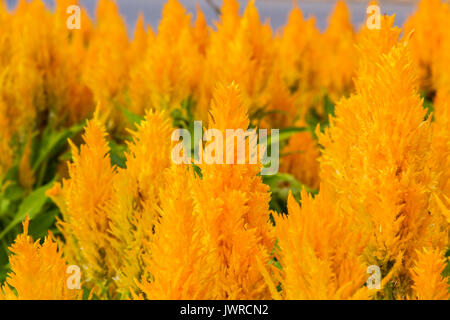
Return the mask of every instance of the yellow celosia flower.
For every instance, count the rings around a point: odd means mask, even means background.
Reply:
[[[200,165],[202,172],[202,179],[197,179],[192,186],[195,209],[195,213],[198,217],[198,222],[204,233],[204,245],[206,250],[213,251],[219,261],[219,270],[214,286],[213,296],[222,299],[262,299],[269,298],[270,294],[257,265],[258,260],[265,265],[269,260],[269,255],[274,243],[272,228],[269,221],[269,206],[270,194],[267,186],[262,183],[259,173],[260,165],[256,164],[227,164],[208,164],[204,162]],[[216,91],[212,102],[209,123],[209,127],[220,130],[225,136],[225,129],[241,129],[246,130],[249,124],[247,107],[243,102],[240,91],[235,84],[227,86],[219,86]],[[227,141],[224,137],[224,149]]]
[[[283,66],[284,76],[285,80],[290,88],[298,89],[303,86],[309,86],[314,85],[314,75],[317,75],[316,65],[307,61],[314,61],[317,53],[314,43],[319,37],[319,31],[315,28],[315,18],[304,19],[302,11],[295,5],[291,11],[286,25],[284,27],[279,42],[280,59]]]
[[[440,89],[437,93],[434,102],[434,107],[435,111],[433,115],[434,121],[432,124],[433,131],[432,146],[433,167],[436,172],[438,177],[437,185],[435,191],[435,196],[430,206],[430,210],[433,216],[433,221],[432,226],[434,226],[432,241],[435,247],[443,249],[449,244],[449,238],[444,235],[448,234],[450,219],[450,187],[450,106],[449,102],[450,94],[450,90]]]
[[[301,197],[302,199],[301,208],[290,193],[288,201],[288,217],[276,217],[276,224],[277,246],[279,250],[277,255],[282,269],[279,276],[274,279],[279,280],[282,288],[281,293],[272,292],[274,298],[293,299],[369,299],[369,291],[363,286],[367,278],[366,266],[360,257],[365,247],[365,242],[360,231],[353,230],[354,218],[349,213],[349,209],[334,201],[326,191],[321,191],[319,195],[314,199],[303,190]]]
[[[95,101],[100,103],[100,112],[103,118],[107,119],[106,125],[108,129],[115,129],[121,122],[120,117],[122,114],[118,106],[126,108],[125,89],[127,85],[129,64],[127,50],[129,46],[129,41],[125,24],[122,18],[119,14],[117,6],[112,0],[99,0],[97,10],[97,25],[90,41],[83,67],[82,76],[82,80],[90,88],[93,93]]]
[[[406,43],[398,43],[386,54],[376,55],[365,50],[381,50],[374,47],[375,43],[383,43],[388,50],[390,42],[380,34],[391,34],[392,42],[397,31],[373,30],[375,37],[370,35],[370,30],[365,31],[368,38],[363,41],[360,68],[356,82],[356,94],[336,105],[336,118],[332,119],[329,130],[320,137],[320,144],[324,146],[321,162],[321,181],[333,190],[337,199],[341,199],[346,206],[356,213],[359,227],[371,236],[366,255],[367,263],[379,266],[385,276],[395,262],[399,272],[396,290],[404,296],[408,290],[408,270],[415,260],[417,248],[421,248],[430,242],[429,228],[431,220],[428,207],[436,181],[436,174],[431,166],[423,164],[432,163],[431,148],[432,129],[429,120],[424,121],[426,111],[417,92],[414,70]]]
[[[144,17],[142,13],[139,13],[135,28],[133,40],[130,45],[130,54],[129,61],[133,63],[135,61],[142,59],[147,48],[148,43],[148,39],[147,32],[144,21]]]
[[[412,287],[414,291],[412,298],[422,300],[450,300],[450,287],[448,283],[448,278],[441,275],[446,265],[446,260],[441,252],[437,250],[429,250],[425,249],[417,252],[417,260],[413,269],[412,270],[412,279],[414,283]]]
[[[147,299],[216,299],[215,280],[220,271],[220,263],[212,253],[207,251],[209,247],[203,248],[203,231],[194,212],[194,203],[190,191],[192,183],[196,183],[192,171],[188,171],[188,167],[175,165],[164,172],[164,186],[160,190],[160,220],[155,227],[155,238],[150,244],[150,253],[144,257],[151,280],[143,279],[139,286]]]
[[[28,217],[23,223],[23,234],[17,236],[15,242],[11,245],[10,250],[13,254],[8,258],[11,265],[11,271],[8,275],[5,283],[0,290],[0,299],[13,300],[71,300],[81,298],[81,290],[69,288],[67,284],[68,275],[67,270],[68,265],[52,236],[50,232],[41,246],[38,239],[35,243],[28,233],[29,220]]]
[[[197,9],[196,13],[197,15],[195,23],[193,30],[193,34],[195,41],[194,41],[197,45],[199,49],[200,53],[204,55],[209,44],[209,38],[210,28],[208,27],[206,19],[204,14],[199,4],[197,3],[196,9]]]
[[[131,98],[137,100],[138,106],[133,106],[132,109],[139,110],[153,109],[158,110],[173,110],[181,107],[181,102],[191,97],[195,98],[195,94],[200,83],[202,66],[202,55],[200,51],[200,44],[196,44],[196,39],[191,22],[191,17],[177,0],[169,0],[164,7],[162,19],[158,28],[158,32],[154,40],[147,48],[143,63],[132,71],[132,86],[137,85],[138,89],[132,90]]]
[[[301,109],[298,100],[299,92],[291,93],[283,78],[283,72],[282,72],[279,60],[276,60],[273,67],[272,72],[267,81],[267,86],[264,91],[264,99],[262,103],[267,107],[267,111],[270,116],[264,117],[258,127],[277,128],[281,128],[293,126],[297,117],[300,113]]]
[[[8,171],[11,167],[13,163],[13,151],[10,145],[11,134],[9,126],[10,120],[5,111],[5,106],[4,102],[0,100],[0,181],[2,181],[4,176]]]
[[[114,267],[116,274],[117,283],[120,292],[126,293],[136,289],[136,281],[141,278],[145,280],[148,276],[143,259],[144,254],[148,252],[150,243],[154,235],[154,228],[159,215],[156,208],[160,201],[159,190],[164,183],[164,170],[170,166],[171,126],[166,112],[155,111],[147,113],[144,121],[138,126],[136,131],[132,132],[133,140],[128,146],[128,151],[126,155],[126,169],[120,169],[113,182],[113,188],[114,192],[107,208],[108,217],[111,221],[110,225],[111,243],[116,253],[114,257]]]
[[[416,11],[406,22],[404,27],[406,36],[411,32],[414,32],[409,42],[414,62],[418,69],[418,73],[421,88],[429,93],[434,90],[433,78],[440,76],[437,73],[443,72],[435,67],[437,56],[444,54],[442,46],[446,42],[442,40],[448,32],[450,12],[449,5],[440,0],[421,0]]]
[[[47,195],[52,198],[62,211],[63,219],[58,225],[66,240],[65,253],[69,261],[84,269],[88,285],[102,287],[107,285],[107,281],[115,274],[111,262],[111,241],[108,234],[109,220],[106,210],[107,203],[111,200],[113,192],[112,184],[115,174],[115,168],[111,166],[111,161],[109,155],[109,148],[105,139],[106,133],[104,128],[97,119],[88,121],[83,138],[85,143],[79,150],[70,140],[73,161],[68,164],[69,179],[64,179],[62,184],[56,183],[53,188],[48,191]]]
[[[296,105],[301,107],[299,114],[300,119],[304,119],[305,115],[309,109],[313,107],[317,97],[321,94],[320,73],[319,63],[323,49],[321,36],[319,30],[315,27],[315,18],[304,19],[302,11],[294,3],[294,7],[291,11],[287,23],[283,28],[281,33],[276,40],[278,51],[277,62],[281,65],[282,78],[291,92],[298,92]]]
[[[282,154],[286,154],[281,160],[280,171],[290,173],[302,183],[313,189],[317,189],[319,186],[319,164],[320,150],[318,145],[311,132],[307,131],[308,132],[301,132],[293,135],[286,146],[282,151]],[[297,125],[301,126],[302,122],[298,122]]]
[[[380,16],[380,29],[370,29],[365,25],[357,35],[358,62],[358,77],[364,76],[368,78],[376,76],[376,72],[378,69],[377,64],[372,62],[377,60],[380,55],[387,54],[398,41],[401,32],[400,28],[394,26],[394,20],[395,16]]]
[[[68,70],[64,74],[64,82],[67,92],[66,96],[63,100],[64,104],[59,111],[59,117],[67,121],[62,123],[70,125],[76,123],[90,115],[94,110],[95,105],[93,99],[93,95],[87,84],[82,81],[83,71],[82,65],[84,64],[87,52],[87,45],[90,40],[93,28],[92,23],[85,9],[82,7],[80,15],[81,29],[69,30],[66,25],[68,16],[67,11],[68,6],[73,5],[79,5],[78,0],[56,0],[56,5],[54,19],[54,27],[59,36],[61,55],[64,55],[64,70]]]
[[[206,72],[202,90],[203,95],[199,113],[200,117],[205,118],[215,84],[220,83],[226,84],[234,81],[239,85],[242,91],[243,98],[249,106],[249,112],[251,113],[263,107],[264,91],[267,84],[267,79],[270,75],[275,56],[275,51],[270,25],[261,23],[254,1],[249,2],[241,19],[237,12],[238,5],[235,0],[224,1],[221,23],[217,25],[217,31],[211,35],[210,44],[207,51],[205,64]]]
[[[350,13],[344,1],[338,1],[333,13],[329,19],[329,25],[323,36],[323,43],[324,47],[323,52],[324,56],[319,66],[322,66],[321,72],[322,80],[322,85],[333,101],[337,101],[342,95],[347,95],[352,91],[353,83],[353,78],[355,74],[357,65],[355,57],[357,56],[355,44],[355,34],[350,19]]]
[[[32,136],[30,135],[24,148],[19,164],[19,181],[22,187],[26,188],[27,189],[31,189],[35,181],[33,170],[32,170],[30,161]]]
[[[81,37],[78,32],[70,33],[66,25],[67,13],[65,12],[67,4],[76,4],[77,1],[59,0],[56,4],[56,10],[54,14],[47,10],[42,1],[20,1],[15,13],[8,18],[9,22],[2,22],[2,28],[6,27],[8,35],[0,43],[9,46],[1,51],[5,59],[0,78],[2,84],[0,92],[0,99],[4,100],[8,108],[7,112],[11,117],[11,126],[13,133],[20,132],[23,127],[29,132],[30,125],[40,130],[45,125],[57,126],[76,122],[87,115],[92,109],[92,102],[84,84],[80,82],[80,62],[84,56],[84,44],[80,47],[77,39]],[[83,15],[83,27],[89,30],[87,16]],[[34,21],[42,21],[40,28],[35,28]]]

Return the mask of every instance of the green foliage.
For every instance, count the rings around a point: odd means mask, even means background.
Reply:
[[[55,219],[59,212],[57,208],[44,193],[53,185],[57,175],[58,165],[68,152],[68,140],[76,137],[82,130],[84,123],[80,123],[68,128],[56,129],[52,126],[48,126],[40,133],[34,135],[32,139],[30,165],[36,181],[30,190],[22,186],[19,179],[19,165],[23,152],[23,147],[18,149],[15,155],[15,161],[13,166],[7,173],[0,183],[0,283],[4,281],[9,268],[8,259],[9,251],[8,247],[22,230],[21,223],[27,215],[31,218],[29,232],[33,238],[42,238],[47,235],[48,230],[58,233],[54,227]]]
[[[317,193],[317,190],[313,190],[304,185],[298,181],[295,177],[290,174],[286,173],[278,173],[274,175],[263,176],[263,182],[269,186],[271,190],[272,196],[270,204],[270,209],[278,212],[279,213],[287,213],[287,200],[290,190],[297,201],[300,201],[300,193],[303,187],[308,192],[313,195]]]

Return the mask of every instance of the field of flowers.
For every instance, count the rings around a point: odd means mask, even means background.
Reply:
[[[225,0],[214,26],[208,25],[199,7],[194,19],[177,0],[167,0],[157,31],[145,26],[141,15],[131,38],[113,0],[99,0],[94,20],[82,8],[80,16],[71,17],[76,0],[56,0],[55,10],[48,9],[41,0],[21,1],[13,12],[0,0],[0,299],[430,299],[450,299],[449,227],[450,219],[450,3],[439,0],[423,0],[402,28],[394,27],[394,16],[368,16],[366,24],[358,31],[351,23],[346,2],[338,1],[325,32],[318,31],[313,17],[305,18],[295,3],[283,28],[276,32],[262,21],[252,0],[241,14],[237,0]],[[225,135],[228,129],[279,129],[279,172],[261,176],[262,162],[233,164],[207,160],[229,145],[208,153],[215,142],[195,140],[196,122]],[[195,137],[188,143],[197,158],[178,164],[173,162],[173,130],[183,128]],[[69,28],[71,18],[81,23],[77,28]]]

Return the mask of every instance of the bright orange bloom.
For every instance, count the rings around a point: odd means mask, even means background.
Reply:
[[[354,218],[348,208],[341,206],[340,202],[336,203],[326,191],[321,191],[319,195],[314,199],[303,190],[301,197],[302,199],[301,208],[290,193],[288,201],[288,217],[276,217],[276,224],[277,246],[280,250],[277,254],[282,269],[279,276],[274,279],[279,280],[282,288],[281,293],[272,292],[274,298],[297,299],[369,299],[369,292],[363,286],[367,278],[366,270],[367,266],[360,257],[366,245],[361,232],[353,230]]]
[[[449,4],[439,0],[421,0],[415,13],[406,21],[404,33],[406,36],[413,32],[409,44],[414,62],[418,69],[418,73],[421,88],[429,93],[436,89],[437,82],[441,75],[446,73],[439,69],[445,65],[437,65],[437,59],[443,55],[449,55],[443,51],[447,41],[444,41],[450,26],[449,22],[450,12]]]
[[[257,265],[258,260],[265,266],[269,260],[269,254],[272,250],[274,242],[273,232],[269,220],[269,206],[270,194],[267,186],[261,182],[261,178],[258,174],[260,170],[260,164],[224,164],[208,164],[204,161],[200,166],[202,171],[202,179],[196,179],[192,186],[195,209],[195,213],[198,217],[198,222],[204,233],[204,244],[207,249],[213,251],[219,261],[219,270],[214,287],[213,295],[222,299],[262,299],[270,297],[268,289]],[[225,135],[225,129],[247,129],[249,124],[247,107],[243,102],[238,86],[233,84],[228,86],[219,86],[216,91],[212,102],[209,123],[210,128],[218,129]],[[224,137],[224,149],[227,141]]]
[[[398,43],[389,51],[390,41],[398,35],[395,30],[374,30],[374,38],[367,29],[367,39],[363,40],[361,65],[356,82],[356,94],[336,105],[336,118],[332,119],[329,130],[320,137],[320,144],[324,146],[321,162],[321,181],[335,193],[335,197],[341,201],[354,212],[359,220],[358,227],[371,237],[366,253],[367,263],[380,266],[384,276],[392,269],[398,268],[400,279],[395,290],[399,290],[404,297],[408,292],[408,270],[416,259],[415,249],[429,245],[431,216],[428,211],[428,207],[436,181],[436,175],[431,165],[423,165],[432,163],[431,143],[432,131],[429,119],[424,121],[426,113],[417,90],[413,65],[406,43]],[[375,43],[384,43],[388,53],[374,55],[372,50],[384,50],[383,47],[375,49]],[[381,37],[381,34],[392,34],[387,38]]]
[[[319,165],[320,149],[316,141],[311,132],[307,131],[298,133],[297,133],[290,137],[289,143],[283,148],[281,162],[280,171],[292,174],[295,178],[312,189],[318,189],[320,180],[319,175]],[[301,126],[302,122],[297,122],[297,126]]]
[[[413,297],[414,299],[425,300],[450,300],[450,287],[448,283],[448,277],[441,276],[447,262],[440,250],[429,250],[425,249],[422,251],[417,251],[417,261],[412,271],[412,279],[414,283],[412,286],[414,292]]]
[[[192,171],[188,171],[187,167],[174,165],[164,172],[164,185],[160,190],[160,218],[155,227],[155,238],[150,244],[150,253],[144,257],[151,280],[143,279],[139,286],[147,299],[216,299],[215,279],[220,272],[220,264],[212,253],[208,251],[209,247],[204,248],[202,228],[194,211],[194,202],[190,191],[192,183],[196,183]]]
[[[65,253],[69,261],[82,267],[86,276],[86,280],[90,286],[109,287],[107,282],[114,274],[112,268],[110,255],[112,250],[111,243],[108,233],[109,221],[105,207],[112,197],[113,191],[112,184],[115,174],[115,168],[111,166],[111,161],[109,155],[109,148],[105,139],[106,133],[104,128],[97,119],[87,121],[85,132],[83,137],[85,144],[81,146],[80,150],[70,141],[73,161],[68,164],[69,179],[64,179],[62,185],[57,183],[46,193],[59,207],[63,215],[63,221],[59,221],[58,225],[66,240]]]
[[[195,29],[191,26],[191,17],[177,0],[169,0],[164,6],[162,18],[155,38],[148,46],[142,63],[137,66],[132,72],[132,86],[137,85],[139,89],[132,89],[132,99],[137,99],[138,105],[131,108],[141,112],[148,109],[173,111],[181,108],[181,103],[191,97],[196,99],[196,92],[201,80],[202,72],[202,56],[200,47],[205,44],[196,43]]]
[[[310,108],[314,107],[317,100],[321,93],[319,61],[321,60],[322,42],[320,33],[315,24],[315,19],[312,17],[305,20],[302,11],[295,5],[289,15],[288,21],[281,33],[276,40],[276,43],[278,52],[277,61],[280,65],[283,80],[291,92],[296,92],[296,105],[302,107],[298,111],[299,118],[304,119],[305,115]]]
[[[99,109],[102,120],[108,129],[115,129],[121,122],[120,117],[122,114],[119,107],[126,107],[125,90],[127,83],[129,71],[129,64],[127,50],[130,45],[125,24],[119,13],[118,8],[114,1],[110,0],[99,0],[97,10],[97,23],[88,47],[83,67],[81,79],[89,88],[92,92],[96,103],[99,103]]]
[[[13,254],[8,258],[11,265],[11,272],[9,273],[5,283],[0,290],[0,299],[13,300],[71,300],[81,298],[81,290],[69,288],[67,284],[68,275],[67,270],[68,265],[52,236],[50,232],[41,246],[39,238],[35,243],[28,233],[29,220],[28,217],[23,223],[23,234],[17,236],[15,242],[11,245],[10,250]]]
[[[164,170],[170,166],[171,128],[167,113],[158,111],[149,111],[146,115],[144,121],[137,126],[137,130],[131,133],[133,137],[132,141],[128,143],[128,150],[126,154],[126,169],[120,169],[112,182],[113,194],[106,208],[107,213],[110,220],[109,232],[111,236],[111,244],[115,253],[112,258],[112,267],[115,273],[114,279],[118,287],[119,292],[125,294],[137,290],[136,281],[140,279],[145,279],[149,276],[143,258],[150,251],[150,244],[153,240],[155,226],[158,220],[159,214],[156,208],[160,203],[159,190],[164,184]]]
[[[267,83],[267,79],[270,75],[275,56],[275,51],[270,25],[261,23],[254,1],[249,2],[241,18],[238,14],[238,4],[236,0],[224,1],[221,22],[217,24],[217,31],[211,35],[210,42],[206,55],[206,72],[202,90],[203,96],[201,101],[199,115],[205,119],[215,85],[219,83],[224,84],[235,82],[239,85],[242,91],[243,98],[249,106],[249,112],[252,113],[263,107],[264,91]]]
[[[322,63],[318,63],[321,67],[322,85],[333,101],[337,101],[341,96],[350,94],[353,88],[353,78],[357,68],[355,38],[356,38],[350,18],[350,13],[344,1],[338,1],[333,13],[329,19],[329,24],[323,36],[323,46],[324,44]]]

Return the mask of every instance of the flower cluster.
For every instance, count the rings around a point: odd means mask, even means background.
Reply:
[[[353,28],[346,4],[339,0],[324,32],[294,4],[285,26],[277,32],[261,20],[253,0],[240,15],[238,0],[224,0],[219,19],[212,28],[198,6],[195,21],[177,0],[167,0],[157,31],[147,27],[140,15],[132,40],[113,0],[99,0],[95,21],[81,10],[81,29],[66,28],[67,6],[79,4],[74,0],[57,0],[53,13],[40,0],[22,1],[13,13],[0,3],[0,53],[0,225],[0,239],[18,229],[16,225],[27,215],[22,230],[10,247],[8,276],[0,288],[0,299],[450,299],[448,264],[450,210],[450,6],[438,0],[423,0],[402,29],[394,26],[394,16],[379,16],[380,28]],[[281,174],[261,177],[262,163],[219,163],[204,161],[175,164],[171,159],[174,129],[196,130],[193,122],[201,120],[205,127],[225,134],[228,129],[280,128]],[[45,229],[52,228],[58,238],[49,233],[43,243],[31,240],[35,215],[38,224],[56,216]],[[192,141],[195,157],[207,157],[214,141]],[[81,286],[68,286],[68,266],[78,267]],[[14,197],[18,190],[23,193],[23,203],[14,205],[22,196]],[[36,18],[43,22],[39,28],[32,27]],[[17,209],[16,215],[4,211]]]

